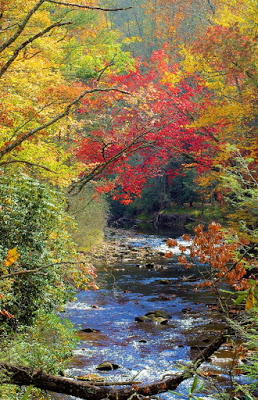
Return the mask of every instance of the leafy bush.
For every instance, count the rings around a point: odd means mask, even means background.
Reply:
[[[71,325],[68,321],[63,321],[56,315],[51,314],[39,313],[34,321],[33,326],[27,328],[17,334],[3,338],[1,342],[0,354],[1,360],[12,364],[21,365],[38,369],[40,367],[45,373],[62,374],[64,369],[70,360],[73,351],[79,339],[75,336],[75,332]],[[16,400],[21,400],[24,392],[26,388],[19,388],[16,386],[0,385],[0,395],[1,399]],[[37,393],[41,392],[37,389],[33,389],[30,398],[48,398],[46,394],[42,397],[33,397]]]
[[[75,248],[68,234],[67,225],[71,224],[65,212],[65,199],[61,194],[51,189],[44,184],[22,173],[10,176],[1,176],[0,196],[1,200],[0,207],[0,256],[1,274],[0,287],[2,314],[0,314],[1,322],[6,323],[16,329],[21,324],[30,325],[38,309],[49,312],[71,298],[73,280],[76,279],[77,269],[72,267],[70,262],[77,261]],[[82,277],[80,271],[78,279],[82,280],[88,277]],[[70,263],[61,263],[69,259]],[[5,309],[12,315],[6,315]],[[16,257],[11,257],[12,252]]]

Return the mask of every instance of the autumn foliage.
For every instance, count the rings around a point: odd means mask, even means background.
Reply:
[[[189,242],[189,249],[190,253],[189,257],[184,254],[188,248],[179,245],[179,248],[182,254],[178,256],[179,263],[187,268],[191,268],[197,261],[208,269],[209,279],[197,284],[196,290],[201,287],[210,287],[212,291],[219,289],[224,282],[243,294],[241,298],[242,300],[246,299],[246,309],[249,310],[257,301],[257,285],[255,282],[255,274],[258,265],[255,257],[250,255],[250,249],[253,248],[247,240],[239,238],[233,230],[224,231],[219,223],[212,223],[208,226],[208,230],[204,230],[204,225],[199,225],[193,229],[195,234],[192,241],[189,235],[183,235],[183,239]],[[176,240],[172,239],[168,239],[166,243],[168,247],[172,248],[178,245]],[[173,252],[167,252],[164,257],[169,258],[173,256]],[[247,274],[250,269],[252,274]]]

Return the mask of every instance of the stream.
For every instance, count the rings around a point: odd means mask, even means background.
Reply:
[[[104,377],[109,381],[121,381],[130,380],[136,376],[136,380],[145,383],[162,379],[164,375],[177,373],[182,365],[184,365],[192,359],[223,330],[224,323],[217,309],[215,295],[209,290],[199,290],[194,293],[194,288],[201,278],[197,267],[189,270],[179,264],[176,258],[181,251],[177,248],[173,249],[174,257],[168,260],[160,254],[168,249],[165,243],[167,237],[166,233],[152,234],[140,234],[135,232],[120,230],[119,239],[121,246],[121,254],[114,265],[107,266],[102,260],[97,267],[100,290],[82,291],[78,293],[76,302],[68,303],[63,316],[73,323],[78,331],[80,341],[66,374],[74,377],[89,374],[97,374]],[[224,346],[212,357],[210,362],[203,364],[202,368],[208,375],[216,376],[215,382],[219,390],[226,390],[227,378],[224,369],[232,364],[230,348]],[[135,318],[155,310],[165,310],[171,317],[166,324],[158,324],[154,322],[137,322]],[[171,393],[160,394],[153,399],[188,399],[187,389],[193,380],[189,379],[183,382],[177,390],[183,397]],[[118,369],[106,372],[97,371],[96,367],[105,360],[119,365]],[[150,252],[151,262],[139,258],[138,253],[143,249],[157,250],[156,255]],[[60,396],[55,395],[54,399],[72,399],[72,396]],[[89,328],[95,332],[83,332],[79,330]],[[210,396],[199,395],[203,399],[214,399]],[[188,245],[183,240],[179,239],[180,244]],[[209,393],[215,393],[215,387]],[[129,245],[130,252],[126,251]]]

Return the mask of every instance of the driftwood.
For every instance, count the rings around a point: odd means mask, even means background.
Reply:
[[[5,377],[3,383],[13,384],[20,386],[32,385],[38,388],[45,390],[74,396],[88,400],[98,400],[102,399],[115,400],[124,400],[141,398],[142,397],[156,395],[163,392],[176,389],[181,382],[190,377],[192,373],[188,367],[181,373],[160,381],[145,385],[139,385],[132,381],[125,383],[131,387],[118,387],[111,385],[107,387],[108,383],[88,382],[80,381],[69,378],[56,376],[45,373],[41,371],[26,367],[19,367],[2,362],[0,362],[0,371]],[[193,371],[201,365],[205,361],[224,343],[229,333],[230,332],[226,331],[219,336],[198,355],[192,362]]]

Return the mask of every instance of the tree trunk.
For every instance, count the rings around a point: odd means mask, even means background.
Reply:
[[[139,385],[132,382],[128,382],[129,387],[117,387],[122,385],[120,384],[112,386],[108,383],[88,382],[79,381],[69,378],[50,375],[38,370],[26,367],[19,367],[2,362],[0,362],[0,372],[5,375],[4,379],[1,383],[13,384],[21,386],[32,385],[40,389],[61,393],[78,397],[82,399],[91,400],[109,399],[110,400],[126,400],[135,394],[142,396],[150,396],[176,389],[179,384],[192,375],[187,368],[181,374],[175,375],[161,381],[157,381],[147,385]],[[213,354],[224,342],[228,332],[228,330],[218,337],[197,356],[189,366],[197,368]]]

